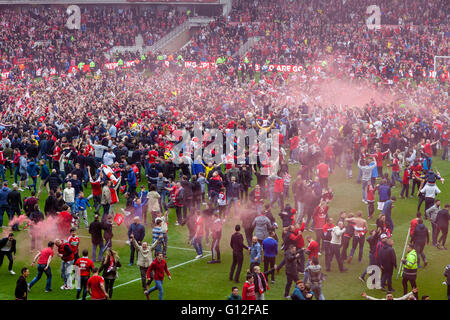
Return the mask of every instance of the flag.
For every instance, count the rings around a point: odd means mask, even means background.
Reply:
[[[116,214],[113,220],[114,220],[114,221],[119,227],[121,224],[124,220],[124,216],[122,214],[118,213],[116,213]]]

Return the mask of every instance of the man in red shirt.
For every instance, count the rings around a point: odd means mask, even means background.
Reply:
[[[410,234],[411,238],[413,234],[416,226],[418,225],[418,220],[421,219],[421,213],[420,211],[416,213],[416,218],[415,218],[411,220]]]
[[[159,292],[159,300],[163,300],[163,288],[162,286],[164,277],[164,273],[166,273],[170,281],[171,280],[171,276],[167,266],[166,262],[163,258],[163,253],[159,252],[147,271],[147,280],[149,281],[151,277],[151,273],[154,272],[153,278],[155,282],[155,286],[144,292],[149,300],[149,294],[157,289]]]
[[[149,160],[149,164],[157,163],[156,162],[156,160],[159,156],[158,152],[155,150],[153,149],[148,152]]]
[[[57,223],[58,229],[60,236],[65,238],[66,237],[70,234],[71,226],[73,217],[69,211],[68,212],[69,208],[66,204],[64,204],[62,209],[64,210],[60,212],[57,217]]]
[[[256,300],[254,278],[252,274],[248,274],[247,277],[247,279],[243,287],[242,298],[242,300]]]
[[[65,241],[61,241],[60,239],[56,239],[55,243],[57,247],[58,252],[58,256],[62,259],[61,270],[61,276],[64,283],[61,287],[62,290],[68,290],[72,289],[72,273],[74,261],[74,255],[72,250],[70,244]]]
[[[398,152],[395,152],[392,159],[392,163],[387,165],[389,166],[387,167],[391,167],[392,171],[391,178],[393,187],[394,186],[395,186],[396,181],[402,182],[402,180],[399,175],[400,167],[399,168]]]
[[[51,286],[52,275],[50,265],[52,258],[54,254],[53,250],[55,243],[52,241],[50,241],[47,248],[43,249],[34,257],[31,267],[33,267],[37,260],[38,265],[37,268],[37,274],[35,278],[29,283],[29,289],[39,280],[44,272],[46,273],[47,279],[46,285],[45,292],[49,292],[52,291]]]
[[[71,227],[70,231],[71,235],[67,238],[66,242],[69,244],[74,255],[74,262],[76,262],[79,258],[78,247],[80,242],[79,238],[76,234],[76,229]],[[74,263],[75,279],[75,286],[76,286],[78,290],[80,288],[79,269]]]
[[[319,206],[316,207],[313,214],[314,228],[316,235],[316,241],[318,242],[319,246],[319,252],[320,250],[320,243],[323,238],[323,227],[325,224],[328,216],[327,211],[328,213],[328,207],[326,201],[322,200]]]
[[[61,156],[61,149],[58,142],[60,141],[58,140],[57,140],[54,147],[52,156],[51,157],[53,160],[53,169],[55,169],[59,175],[60,170],[60,166],[59,163]]]
[[[100,182],[103,176],[103,171],[100,171],[98,179],[94,181],[92,178],[91,173],[90,167],[88,165],[87,169],[89,177],[90,182],[92,187],[92,191],[94,202],[95,213],[98,214],[100,209],[101,203],[102,187]]]
[[[319,182],[323,189],[324,188],[328,188],[328,177],[329,167],[326,163],[322,162],[317,165],[317,175],[319,178]]]
[[[371,155],[368,155],[368,157],[375,157],[376,162],[377,166],[378,173],[378,177],[381,179],[383,178],[383,174],[382,170],[383,166],[383,160],[384,156],[388,154],[390,150],[391,149],[387,149],[384,153],[383,151],[382,153],[380,148],[376,148],[376,153]]]
[[[97,267],[94,267],[92,271],[93,271],[93,275],[89,279],[87,282],[87,286],[89,293],[91,296],[91,300],[106,300],[108,299],[108,295],[105,289],[104,280],[102,276],[99,276]]]
[[[306,238],[306,239],[309,243],[305,253],[309,256],[307,261],[306,264],[305,269],[310,265],[314,257],[318,259],[319,251],[319,243],[313,239],[314,238],[310,235],[309,234]],[[304,280],[305,282],[308,280],[309,274],[306,270],[304,276]]]
[[[82,253],[82,257],[76,260],[75,264],[79,269],[80,280],[79,281],[79,286],[77,289],[77,297],[76,295],[77,301],[80,297],[81,291],[83,291],[83,293],[82,300],[86,300],[87,290],[87,283],[90,275],[90,271],[94,269],[94,265],[92,260],[88,258],[88,251],[86,248]]]
[[[323,233],[323,251],[325,254],[325,259],[326,263],[330,258],[331,260],[331,243],[330,243],[332,236],[331,234],[332,230],[335,226],[333,223],[333,218],[328,216],[326,224],[322,227]]]

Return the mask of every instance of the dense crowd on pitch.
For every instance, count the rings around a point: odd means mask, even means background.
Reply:
[[[370,214],[376,196],[370,186],[378,186],[379,202],[385,202],[386,190],[401,177],[403,186],[409,178],[422,191],[431,171],[430,156],[438,147],[443,149],[442,159],[448,158],[448,112],[446,107],[431,99],[420,103],[423,107],[400,108],[394,103],[371,103],[361,106],[339,106],[322,104],[316,101],[316,89],[313,83],[303,91],[305,106],[299,107],[295,82],[281,85],[274,83],[232,85],[218,80],[221,76],[219,72],[188,70],[180,74],[160,65],[150,77],[131,70],[95,78],[74,77],[60,81],[44,81],[24,87],[11,86],[2,92],[2,168],[11,170],[12,178],[19,184],[10,191],[7,185],[2,189],[3,209],[11,218],[19,213],[31,216],[32,226],[43,218],[68,219],[58,223],[63,240],[71,236],[69,231],[75,217],[75,227],[99,223],[98,235],[92,238],[96,248],[103,247],[108,259],[115,254],[104,246],[112,246],[112,225],[118,209],[111,209],[115,198],[126,198],[125,223],[135,237],[143,237],[142,229],[132,226],[143,220],[146,232],[154,231],[157,217],[167,223],[166,209],[175,208],[177,228],[188,228],[190,241],[198,251],[197,258],[202,258],[202,244],[208,237],[215,253],[210,263],[220,263],[219,249],[223,219],[232,216],[239,217],[253,260],[249,270],[261,263],[253,259],[270,251],[259,248],[274,230],[279,250],[277,262],[290,255],[290,245],[294,245],[298,259],[286,261],[287,283],[285,296],[291,296],[291,282],[296,280],[291,270],[306,271],[305,263],[312,264],[319,245],[325,260],[326,270],[332,276],[330,247],[323,233],[332,192],[327,185],[327,177],[339,166],[347,169],[348,178],[356,178],[349,169],[357,162],[362,169],[362,193]],[[196,121],[202,121],[204,128],[216,128],[226,134],[226,129],[253,128],[257,131],[279,128],[280,156],[280,170],[269,176],[261,175],[261,165],[233,165],[227,162],[236,155],[223,155],[223,166],[201,162],[192,158],[184,165],[174,165],[170,151],[177,142],[174,131],[185,129],[191,131]],[[383,246],[393,231],[395,208],[390,221],[385,213],[371,212],[370,219],[377,219],[377,229],[371,239],[378,239]],[[27,186],[37,193],[25,201],[35,203],[38,196],[45,197],[45,208],[35,207],[10,200],[9,194],[19,194]],[[351,244],[362,245],[364,241],[352,241],[356,234],[344,236],[334,252],[341,271],[345,271],[341,256]],[[372,156],[376,157],[375,164],[388,162],[393,173],[386,178],[379,169],[371,171],[369,184],[367,172]],[[99,221],[84,220],[85,202],[86,198],[99,216]],[[345,213],[335,230],[351,230],[350,213]],[[284,224],[274,229],[274,205],[277,201]],[[103,173],[102,164],[108,165],[120,181],[116,185]],[[291,177],[287,169],[294,163],[301,164],[297,175]],[[146,272],[141,272],[143,289],[149,297]],[[170,239],[162,233],[161,258]],[[63,290],[72,287],[70,274],[66,274]],[[88,184],[92,185],[94,194],[80,194]],[[419,198],[429,210],[434,205],[430,199]],[[445,247],[446,236],[440,236],[434,244]],[[244,298],[252,298],[250,277]],[[268,257],[264,272],[275,271]],[[108,281],[107,294],[112,298],[113,281]],[[439,211],[444,222],[448,208],[443,207]],[[230,274],[231,279],[238,281],[240,272]],[[43,239],[38,239],[34,248],[41,248]],[[303,285],[300,281],[295,296],[302,299],[298,292]],[[445,224],[440,222],[439,230],[445,234]],[[303,232],[314,231],[305,241]],[[94,260],[104,260],[92,251]],[[240,259],[237,253],[235,264],[239,269]],[[316,298],[321,297],[315,282]],[[417,198],[416,189],[408,195]],[[296,201],[287,201],[290,194]],[[146,173],[141,181],[139,172]],[[133,224],[135,216],[141,220]],[[204,200],[209,205],[200,207]],[[260,272],[252,277],[263,277]],[[240,208],[234,211],[239,200]],[[304,282],[309,286],[312,279]]]
[[[221,69],[199,71],[174,65],[168,68],[149,59],[140,68],[154,71],[151,75],[131,69],[89,78],[82,73],[70,78],[33,82],[29,79],[4,82],[1,87],[1,143],[0,172],[9,169],[17,186],[4,186],[0,193],[2,217],[6,211],[12,221],[14,215],[25,214],[31,221],[31,229],[44,219],[57,219],[61,238],[69,241],[58,243],[58,250],[78,251],[76,235],[69,229],[94,224],[92,258],[105,265],[113,260],[117,267],[118,258],[113,248],[113,220],[118,210],[111,207],[117,199],[126,198],[124,216],[133,248],[133,239],[143,248],[142,220],[146,233],[152,232],[152,244],[163,259],[168,242],[166,211],[174,207],[178,226],[172,228],[188,228],[190,241],[198,251],[197,258],[202,258],[202,244],[208,237],[214,253],[211,263],[220,263],[220,247],[221,231],[224,218],[239,217],[245,236],[233,235],[241,244],[233,248],[238,273],[230,272],[230,279],[239,282],[243,244],[251,248],[251,263],[244,298],[264,298],[270,273],[272,280],[282,264],[274,265],[284,259],[287,281],[285,297],[321,298],[322,268],[316,263],[320,250],[325,257],[325,270],[332,277],[331,256],[336,257],[341,271],[350,243],[352,257],[358,245],[362,248],[361,232],[370,233],[370,247],[377,251],[377,243],[390,254],[390,237],[394,231],[395,209],[391,219],[390,205],[381,205],[376,230],[357,230],[351,225],[368,216],[375,221],[375,187],[381,203],[392,201],[388,190],[401,179],[402,188],[410,184],[421,190],[434,182],[430,155],[443,148],[442,159],[448,158],[448,98],[444,79],[435,83],[421,82],[418,87],[396,85],[386,91],[408,105],[402,109],[397,102],[372,102],[361,105],[340,106],[318,100],[317,90],[327,82],[321,79],[305,83],[297,76],[286,78],[274,73],[262,77],[263,82],[241,81]],[[253,128],[257,131],[280,129],[280,147],[279,171],[269,176],[260,175],[262,164],[235,166],[225,162],[236,155],[223,155],[223,165],[204,163],[191,157],[185,165],[174,165],[170,151],[177,142],[174,132],[185,129],[191,131],[195,121],[201,121],[204,127],[220,129]],[[361,169],[362,199],[367,205],[367,213],[342,214],[336,228],[327,217],[327,208],[332,205],[333,191],[327,187],[328,176],[339,166],[346,169],[348,178],[355,178],[349,170],[356,162]],[[448,211],[444,204],[437,210],[434,201],[407,189],[406,195],[419,198],[419,210],[425,218],[424,206],[440,216],[432,225],[436,247],[445,248]],[[140,263],[142,249],[137,248],[138,262],[146,295],[157,288],[162,296],[161,275],[162,260],[155,263],[159,269],[155,287],[149,288],[147,269],[153,258],[150,249]],[[115,275],[106,267],[106,292],[111,299]],[[99,216],[98,221],[84,220],[87,200]],[[72,288],[70,264],[64,260],[65,268],[63,289]],[[270,248],[260,249],[276,238],[280,253],[269,257]],[[109,166],[120,182],[114,185],[101,167],[102,163]],[[31,232],[32,248],[41,249],[44,241]],[[290,282],[298,280],[298,272],[306,273],[292,295]],[[27,186],[37,193],[22,202],[23,191]],[[291,177],[287,169],[294,164],[300,164],[297,175]],[[386,171],[386,162],[390,165],[388,178],[379,168],[380,160]],[[375,262],[388,270],[393,265],[381,259]],[[273,216],[280,213],[283,225],[275,226]],[[45,197],[45,207],[34,207],[39,197]],[[93,194],[81,194],[88,184],[92,184]],[[354,86],[366,85],[374,90],[376,86],[362,80]],[[328,229],[334,230],[334,239],[328,239]],[[408,280],[415,276],[413,271],[403,276]],[[259,272],[260,260],[264,261],[264,272]],[[384,280],[389,283],[389,272],[383,272]],[[66,259],[75,262],[75,255],[68,254]],[[281,212],[273,212],[276,201]],[[82,290],[80,281],[77,285],[79,297]],[[294,202],[289,203],[288,195],[294,195]],[[304,230],[315,232],[304,237]],[[130,253],[130,264],[134,263],[134,255]],[[303,292],[309,285],[313,293]],[[230,35],[240,31],[229,29]],[[413,251],[420,254],[420,245]],[[141,220],[133,223],[135,215]],[[375,169],[371,162],[374,155]]]

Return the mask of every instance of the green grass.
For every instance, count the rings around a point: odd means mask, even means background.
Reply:
[[[207,265],[206,261],[211,257],[207,256],[200,260],[188,262],[197,255],[192,246],[187,244],[187,227],[174,226],[175,212],[171,209],[169,215],[169,245],[167,262],[172,274],[172,280],[164,279],[164,299],[223,300],[228,296],[234,283],[227,280],[232,258],[229,242],[234,226],[239,220],[231,218],[225,223],[221,244],[222,264]],[[360,295],[364,290],[370,295],[380,298],[385,294],[379,290],[368,290],[362,282],[357,278],[368,264],[368,243],[365,244],[363,262],[359,264],[355,258],[350,265],[345,264],[349,271],[343,274],[338,272],[337,263],[334,259],[327,279],[323,285],[323,292],[326,300],[343,299],[362,299]],[[128,266],[130,250],[125,243],[127,230],[123,225],[114,227],[114,239],[113,246],[118,252],[123,266],[119,271],[119,277],[116,281],[113,299],[134,300],[146,299],[142,292],[138,266]],[[442,285],[444,268],[450,261],[449,251],[439,250],[432,246],[426,246],[425,251],[429,264],[426,268],[419,270],[417,281],[420,295],[429,295],[431,299],[446,299],[446,288]],[[358,170],[355,165],[352,180],[346,179],[344,171],[340,168],[330,177],[329,184],[333,189],[335,196],[330,206],[329,214],[336,218],[339,211],[355,212],[361,209],[366,216],[366,206],[361,201],[361,185],[355,182]],[[14,268],[17,276],[11,276],[7,271],[8,261],[6,257],[0,271],[0,299],[9,300],[14,298],[14,288],[21,267],[30,265],[35,253],[29,251],[29,237],[27,231],[15,232],[18,243],[18,250]],[[410,222],[415,217],[417,202],[417,198],[404,200],[399,199],[400,185],[392,190],[398,199],[392,214],[395,226],[394,245],[397,255],[397,263],[399,264]],[[76,290],[59,290],[62,282],[59,272],[61,260],[56,256],[51,265],[53,276],[52,284],[53,292],[44,294],[45,276],[33,287],[28,299],[37,300],[58,300],[75,299]],[[445,184],[437,183],[442,192],[438,198],[442,200],[442,204],[450,203],[450,195],[448,181],[450,181],[450,162],[442,161],[436,156],[433,160],[433,167],[438,169],[446,179]],[[265,294],[266,300],[283,299],[285,280],[284,268],[276,278],[276,284],[270,284],[270,290]],[[86,229],[81,228],[78,233],[81,237],[80,252],[85,248],[91,250],[89,234]],[[401,277],[397,280],[395,271],[392,285],[396,289],[395,296],[402,295]],[[245,254],[243,269],[241,273],[241,290],[246,270],[250,267],[249,255]],[[272,211],[280,226],[279,211],[277,205]],[[36,267],[32,267],[28,282],[36,275]],[[295,177],[298,166],[290,166],[291,174]],[[47,194],[43,194],[40,204],[42,209]],[[151,239],[151,230],[147,229],[146,241]],[[283,257],[283,252],[277,256],[277,264]],[[320,263],[324,267],[324,254],[320,258]],[[369,223],[369,229],[373,228],[374,218]],[[151,295],[151,299],[157,299],[157,292]],[[431,230],[430,222],[426,220],[425,225]],[[210,250],[209,245],[204,244],[204,250]],[[91,222],[93,213],[91,209],[89,215]],[[119,207],[123,207],[124,203],[122,198]],[[28,196],[30,191],[25,191],[23,195]],[[276,231],[281,239],[281,230]],[[84,194],[90,194],[90,187]],[[289,203],[292,205],[292,195]],[[5,214],[5,224],[8,219]]]

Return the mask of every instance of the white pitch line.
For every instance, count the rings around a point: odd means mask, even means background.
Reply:
[[[194,262],[207,257],[212,255],[210,254],[208,254],[198,259],[193,259],[179,264],[168,268],[168,270],[171,270],[181,266],[185,265],[189,263]],[[113,289],[119,288],[119,287],[127,285],[138,281],[142,279],[140,278],[139,278],[123,283],[113,287]],[[87,295],[86,298],[90,298],[90,295]],[[81,300],[81,297],[80,299],[77,300]]]
[[[193,259],[182,263],[168,268],[170,270],[184,265],[189,263],[194,262],[207,257],[211,255],[212,254],[206,254],[208,255],[204,255],[202,258],[198,259]],[[114,289],[119,287],[124,286],[137,281],[141,280],[141,278],[137,278],[137,279],[132,280],[125,283],[120,284],[112,288],[114,288]]]

